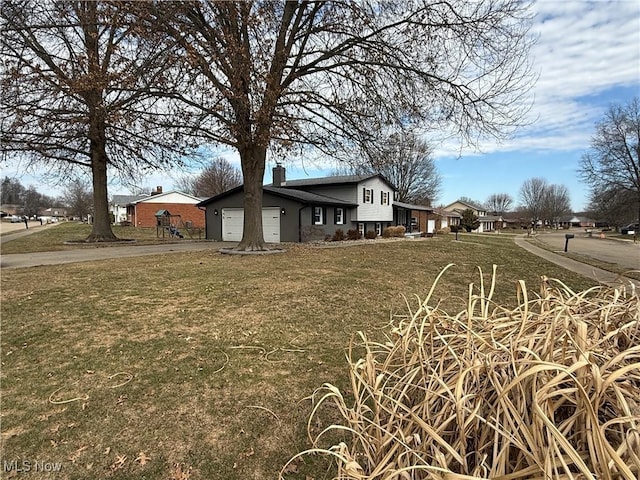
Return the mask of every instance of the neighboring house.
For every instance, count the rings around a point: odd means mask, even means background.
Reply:
[[[1,207],[2,212],[5,213],[5,216],[22,215],[23,215],[24,211],[24,207],[20,205],[12,204],[2,204]]]
[[[203,200],[196,197],[182,192],[174,191],[162,193],[162,188],[158,187],[157,191],[148,196],[130,203],[126,206],[127,212],[127,218],[135,227],[152,227],[157,226],[158,219],[156,215],[159,211],[163,210],[167,212],[173,217],[179,219],[174,226],[179,228],[189,225],[195,228],[204,228],[205,224],[205,212],[196,206]]]
[[[444,210],[444,208],[434,208],[434,213],[436,220],[436,229],[439,230],[453,226],[459,225],[461,220],[461,215],[457,212]]]
[[[148,193],[141,195],[115,195],[113,196],[109,206],[109,210],[112,214],[116,224],[132,222],[128,217],[127,212],[127,206],[141,200],[149,197]]]
[[[53,207],[49,208],[40,210],[38,216],[45,222],[56,222],[67,219],[68,214],[67,209],[63,207]]]
[[[560,218],[558,222],[559,227],[566,228],[574,227],[583,228],[591,228],[595,227],[595,220],[582,216],[569,215]]]
[[[277,165],[273,170],[273,183],[263,187],[263,210],[262,215],[264,239],[268,243],[289,242],[302,242],[325,239],[332,236],[340,228],[345,234],[348,230],[357,229],[363,236],[368,231],[375,231],[379,236],[386,227],[394,225],[411,225],[411,212],[417,206],[393,202],[395,187],[379,174],[338,176],[287,181],[284,167]],[[244,208],[243,185],[203,201],[197,205],[206,209],[206,239],[226,241],[241,241],[243,232]]]
[[[459,200],[446,206],[441,209],[447,212],[455,212],[461,215],[463,211],[470,209],[478,218],[480,225],[476,231],[479,233],[495,231],[505,228],[506,224],[502,216],[488,215],[485,208],[462,201]],[[456,224],[460,224],[459,220]]]
[[[409,204],[403,202],[393,201],[394,213],[394,223],[397,225],[403,225],[408,233],[418,232],[427,233],[435,233],[436,225],[436,217],[432,208],[425,206]]]

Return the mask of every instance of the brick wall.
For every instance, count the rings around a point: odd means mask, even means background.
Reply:
[[[205,224],[205,213],[194,205],[188,204],[175,204],[153,203],[140,203],[135,205],[136,213],[135,221],[137,226],[144,227],[156,227],[156,219],[155,214],[160,210],[168,210],[171,215],[180,215],[183,223],[191,221],[194,228],[204,228]]]

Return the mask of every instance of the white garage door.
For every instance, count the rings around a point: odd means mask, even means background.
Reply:
[[[222,209],[222,241],[241,241],[243,232],[244,213],[244,209]],[[280,207],[274,208],[264,208],[262,212],[263,232],[265,241],[271,243],[280,243]]]

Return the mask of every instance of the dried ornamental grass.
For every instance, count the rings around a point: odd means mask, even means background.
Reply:
[[[414,313],[393,319],[386,343],[373,342],[359,332],[357,346],[364,347],[365,356],[354,359],[354,348],[349,351],[352,398],[347,398],[330,383],[318,390],[308,429],[314,447],[292,458],[319,453],[331,455],[337,460],[337,479],[456,479],[487,478],[503,480],[530,479],[639,479],[640,470],[640,299],[632,284],[626,290],[600,286],[576,293],[558,280],[543,278],[541,293],[531,299],[522,280],[517,287],[518,307],[512,310],[491,302],[496,277],[495,266],[488,292],[481,278],[478,288],[470,286],[467,308],[454,316],[429,303],[436,284]],[[335,406],[342,421],[312,435],[314,421],[318,421],[322,407]],[[327,437],[341,435],[345,440],[327,448],[321,448]]]

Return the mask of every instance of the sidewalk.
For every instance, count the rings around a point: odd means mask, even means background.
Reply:
[[[535,255],[564,268],[607,285],[614,286],[631,283],[640,289],[640,281],[633,279],[586,264],[577,261],[535,246],[530,243],[522,236],[518,236],[513,239],[517,245]]]
[[[38,222],[30,221],[28,230],[24,225],[24,223],[4,224],[6,223],[0,224],[0,228],[3,232],[6,231],[10,232],[0,236],[0,245],[8,242],[54,226],[59,224],[57,223],[46,223],[42,225]]]

